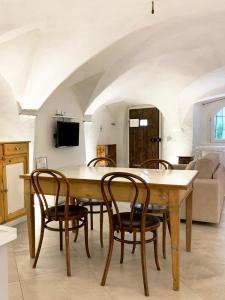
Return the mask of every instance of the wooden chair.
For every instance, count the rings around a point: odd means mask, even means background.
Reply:
[[[141,244],[141,260],[143,280],[145,295],[149,297],[146,262],[146,243],[153,242],[154,244],[154,254],[157,270],[161,270],[159,266],[157,244],[158,243],[157,236],[157,229],[160,225],[160,220],[155,216],[147,214],[148,207],[150,200],[150,190],[145,180],[140,177],[133,174],[121,172],[112,172],[103,176],[101,182],[101,189],[104,201],[108,212],[109,222],[109,246],[107,258],[101,282],[101,285],[104,286],[108,272],[113,250],[114,240],[121,242],[121,248],[120,263],[123,264],[124,254],[124,244]],[[122,178],[128,181],[133,187],[132,192],[133,190],[131,201],[130,211],[126,212],[120,212],[116,201],[116,197],[114,192],[114,188],[116,185],[116,181],[118,178]],[[140,232],[140,241],[125,239],[125,233],[133,234],[135,232]],[[142,196],[142,209],[137,211],[134,206],[141,200],[140,195]],[[151,238],[146,239],[145,236],[146,232],[150,232],[153,234]]]
[[[162,205],[150,204],[148,208],[148,213],[157,215],[162,223],[162,241],[163,257],[165,260],[166,256],[166,227],[168,224],[168,229],[170,234],[170,224],[169,211],[168,206],[164,205]],[[165,169],[173,169],[173,167],[168,161],[160,159],[148,159],[143,162],[138,166],[141,168],[157,168],[157,169],[161,166]],[[140,204],[136,205],[136,209],[140,209]],[[135,249],[135,243],[133,247],[132,253],[134,253]],[[136,239],[135,233],[134,235],[134,239]]]
[[[31,174],[31,181],[35,192],[38,198],[40,207],[41,215],[41,223],[40,236],[38,246],[33,264],[33,268],[37,268],[36,267],[40,252],[44,235],[44,230],[46,229],[59,232],[60,246],[60,250],[63,251],[63,232],[65,232],[66,260],[67,275],[71,276],[70,250],[69,239],[69,231],[74,230],[83,226],[85,234],[85,244],[87,256],[90,257],[88,245],[88,211],[86,208],[79,206],[69,205],[70,193],[70,185],[68,179],[61,173],[55,170],[49,169],[35,169]],[[40,179],[44,176],[48,176],[50,180],[55,183],[55,206],[49,206],[45,196],[41,185],[45,183]],[[65,195],[65,201],[63,205],[59,205],[59,196],[61,192],[61,189],[63,189],[63,195]],[[59,228],[48,226],[53,221],[59,223]],[[77,226],[73,227],[69,227],[69,222],[73,223],[74,219]]]
[[[100,242],[102,249],[103,247],[103,214],[107,212],[106,208],[104,211],[104,208],[105,205],[103,200],[92,199],[82,198],[76,198],[77,205],[78,204],[82,206],[89,206],[90,222],[91,226],[91,230],[93,230],[93,215],[96,214],[100,214]],[[92,159],[87,165],[88,167],[103,166],[112,167],[116,167],[116,165],[114,161],[110,158],[106,157],[99,157]],[[77,230],[75,237],[75,241],[76,241],[78,233],[78,231]],[[94,210],[93,208],[95,207],[99,207],[99,210]]]

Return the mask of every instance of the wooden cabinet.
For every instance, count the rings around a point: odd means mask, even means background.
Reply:
[[[116,144],[99,144],[98,146],[97,144],[96,151],[96,156],[99,157],[108,157],[115,161],[116,164]]]
[[[29,172],[29,142],[0,142],[0,223],[6,222],[18,218],[26,213],[24,199],[24,182],[19,177],[19,175]]]
[[[187,164],[195,158],[192,156],[178,156],[178,164]]]

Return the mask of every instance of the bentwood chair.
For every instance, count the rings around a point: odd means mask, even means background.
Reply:
[[[93,215],[96,214],[100,214],[100,242],[102,249],[103,247],[103,214],[107,212],[107,210],[103,208],[105,205],[103,200],[92,199],[82,198],[76,198],[77,205],[78,204],[82,206],[89,206],[90,221],[91,229],[92,231],[93,229]],[[115,162],[110,158],[106,157],[98,157],[93,159],[86,165],[89,167],[101,166],[114,167],[116,166]],[[98,210],[94,210],[94,206],[99,208]],[[75,241],[77,238],[78,230],[75,237]]]
[[[69,205],[70,195],[70,185],[68,179],[61,173],[55,170],[49,169],[35,169],[31,174],[31,181],[35,192],[38,197],[41,215],[41,225],[39,242],[34,261],[33,268],[36,268],[37,263],[39,256],[43,240],[45,228],[46,229],[53,231],[59,232],[60,248],[61,252],[63,249],[63,232],[65,235],[66,259],[67,275],[71,276],[70,250],[69,237],[69,231],[75,230],[81,227],[84,227],[85,237],[85,244],[87,256],[90,257],[88,245],[88,212],[87,208],[79,206]],[[54,183],[55,189],[55,204],[50,207],[47,201],[46,196],[43,192],[43,186],[41,186],[45,183],[41,180],[43,176],[48,176],[50,180]],[[62,191],[63,188],[63,195],[65,195],[65,201],[63,205],[60,204],[59,196]],[[52,222],[58,222],[58,228],[55,226],[48,226]],[[69,224],[71,223],[77,225],[74,227],[70,227]]]
[[[154,244],[154,254],[157,270],[160,270],[158,258],[158,248],[157,229],[160,225],[160,220],[155,216],[147,214],[148,207],[150,200],[150,190],[145,180],[138,176],[133,174],[122,172],[112,172],[103,176],[101,180],[101,189],[107,210],[109,219],[109,246],[107,258],[101,282],[101,285],[104,286],[108,272],[113,250],[114,240],[115,240],[121,243],[121,248],[120,263],[123,264],[124,254],[124,244],[141,244],[141,261],[143,280],[145,295],[149,297],[146,262],[146,243],[153,242]],[[117,203],[118,198],[116,197],[114,188],[116,187],[118,178],[131,184],[132,191],[129,194],[131,198],[129,199],[131,202],[130,211],[126,212],[120,212]],[[140,240],[132,240],[125,238],[125,234],[133,234],[139,232],[140,234]],[[135,210],[135,206],[140,200],[143,204],[140,210]],[[148,232],[152,233],[152,237],[145,238],[145,234]]]
[[[162,223],[162,242],[163,258],[166,258],[166,226],[168,226],[169,234],[170,232],[170,225],[169,210],[167,205],[150,204],[148,207],[148,213],[152,214],[156,214]],[[173,167],[168,161],[160,159],[150,159],[146,160],[140,164],[140,168],[157,168],[157,170],[160,166],[165,169],[173,169]],[[140,209],[140,204],[136,204],[136,209]],[[132,253],[134,253],[135,249],[135,243],[133,247]],[[134,233],[134,239],[136,238]]]

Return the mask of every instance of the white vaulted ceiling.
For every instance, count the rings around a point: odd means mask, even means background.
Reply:
[[[143,103],[152,104],[156,106],[169,117],[173,118],[175,111],[178,117],[176,121],[182,122],[191,105],[202,98],[225,94],[225,41],[224,37],[225,27],[225,0],[219,0],[181,0],[155,0],[155,14],[151,15],[151,1],[147,0],[38,0],[14,0],[10,1],[0,1],[1,8],[0,29],[0,75],[7,80],[17,100],[24,109],[38,109],[48,98],[56,90],[70,85],[80,96],[81,106],[84,112],[92,114],[100,105],[122,101],[134,104]],[[90,89],[82,99],[82,89],[86,89],[87,84]]]

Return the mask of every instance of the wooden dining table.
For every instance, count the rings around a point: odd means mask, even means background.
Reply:
[[[191,252],[192,218],[192,189],[193,181],[197,175],[197,171],[193,170],[172,170],[152,169],[100,167],[72,166],[68,166],[57,169],[61,172],[69,179],[71,190],[71,197],[80,197],[100,199],[102,198],[100,183],[102,176],[107,173],[116,171],[121,172],[127,172],[135,174],[143,178],[149,185],[151,193],[151,204],[157,204],[168,205],[170,213],[171,231],[171,244],[172,266],[173,290],[179,290],[180,278],[180,218],[179,211],[182,200],[186,202],[186,251]],[[35,224],[34,201],[34,191],[31,184],[30,174],[24,174],[20,176],[24,181],[24,195],[27,213],[27,219],[30,257],[35,258]],[[129,195],[131,192],[131,185],[127,182],[121,179],[121,181],[116,182],[115,192],[117,201],[124,201],[129,202]],[[53,181],[45,175],[42,178],[44,192],[49,195],[54,195],[55,191],[55,187]],[[61,195],[64,195],[64,188],[62,188]]]

